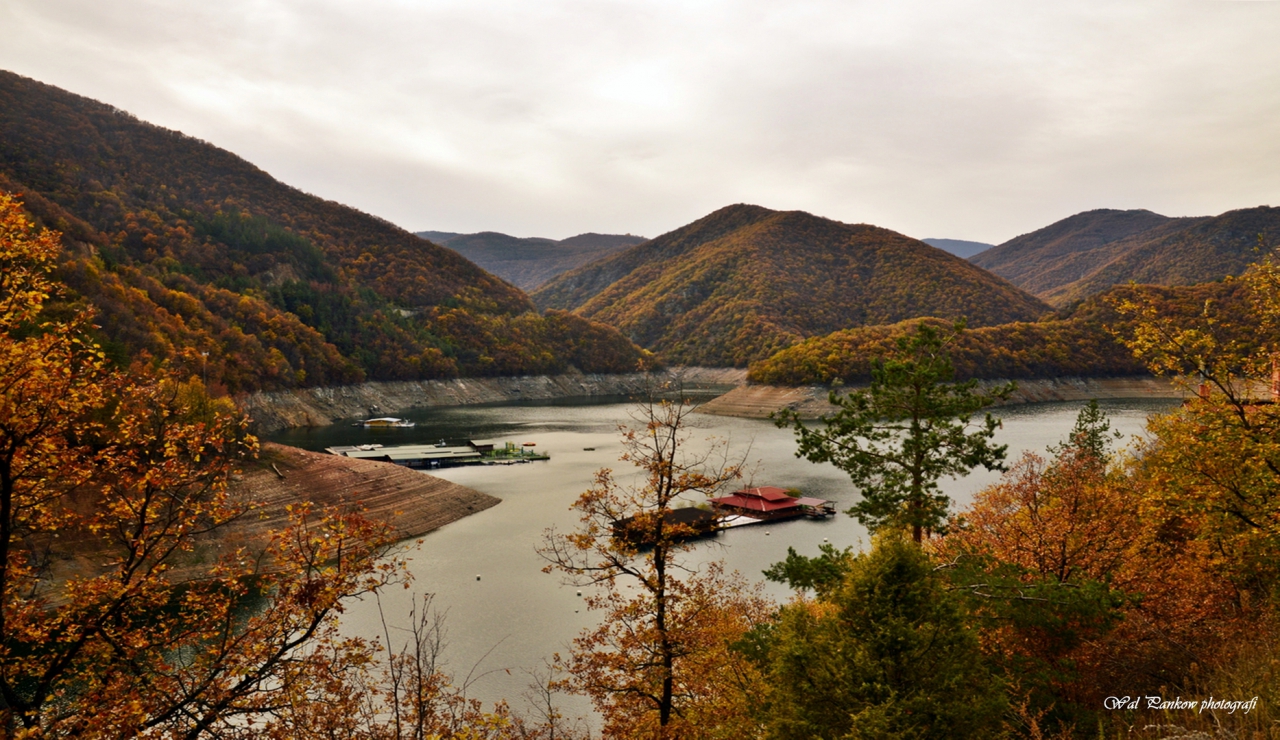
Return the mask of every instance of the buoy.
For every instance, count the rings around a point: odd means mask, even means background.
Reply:
[[[766,531],[765,534],[766,536],[770,536],[768,535],[772,534],[768,531]]]
[[[480,581],[481,579],[481,577],[478,573],[476,576],[476,581]]]
[[[580,590],[576,592],[576,595],[580,597],[581,595],[582,597],[582,593]]]
[[[829,541],[828,538],[823,538],[823,542],[826,543],[830,542]]]

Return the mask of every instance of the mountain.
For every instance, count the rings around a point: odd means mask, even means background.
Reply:
[[[674,363],[740,367],[804,338],[860,325],[888,323],[919,316],[964,317],[974,326],[1033,319],[1049,310],[1045,304],[964,260],[887,229],[866,225],[849,225],[798,211],[780,212],[753,205],[728,206],[686,226],[560,276],[532,294],[539,306],[564,309],[617,327],[632,340]]]
[[[1260,207],[1230,211],[1214,217],[1178,219],[1179,228],[1163,227],[1131,237],[1116,245],[1117,256],[1073,282],[1044,292],[1045,300],[1059,305],[1085,298],[1112,286],[1131,282],[1168,286],[1193,285],[1243,273],[1246,268],[1280,245],[1280,208]]]
[[[613,330],[561,312],[540,316],[524,292],[459,256],[383,220],[287,186],[236,155],[183,134],[146,123],[118,109],[8,72],[0,72],[0,189],[20,193],[27,209],[41,224],[63,231],[65,251],[60,272],[75,302],[93,306],[104,346],[120,362],[147,357],[171,362],[232,392],[388,379],[553,373],[571,365],[601,371],[633,369],[642,353]]]
[[[415,235],[429,240],[438,244],[443,245],[449,240],[455,237],[463,236],[463,234],[455,232],[431,231],[423,231],[419,232],[415,232]]]
[[[927,238],[920,241],[948,252],[962,258],[967,259],[993,247],[994,245],[981,242],[954,239],[936,238]]]
[[[1280,242],[1280,209],[1262,207],[1233,211],[1214,217],[1171,218],[1143,210],[1097,210],[1078,214],[1031,233],[1022,235],[971,258],[972,262],[1055,305],[1063,305],[1097,293],[1113,285],[1133,282],[1166,285],[1190,285],[1240,273],[1247,265],[1258,259],[1258,239],[1261,234],[1268,249]]]
[[[643,237],[628,235],[610,235],[587,233],[559,241],[543,238],[518,238],[495,232],[484,232],[473,234],[456,234],[448,232],[426,231],[417,234],[456,251],[474,263],[525,290],[534,290],[560,274],[644,241]]]

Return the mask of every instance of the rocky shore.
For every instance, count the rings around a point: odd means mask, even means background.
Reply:
[[[613,375],[573,373],[551,376],[475,378],[394,382],[368,382],[356,385],[255,393],[239,400],[240,406],[254,419],[258,433],[268,433],[286,428],[324,426],[339,420],[366,416],[374,409],[383,414],[392,414],[416,407],[458,406],[500,402],[637,394],[655,385],[679,380],[692,387],[728,388],[745,382],[746,369],[718,368],[678,368],[662,372]]]
[[[1057,401],[1074,401],[1096,399],[1145,398],[1182,398],[1186,393],[1169,379],[1152,377],[1131,377],[1127,378],[1065,378],[1017,381],[1017,390],[1005,405]],[[700,406],[699,412],[718,415],[751,418],[767,418],[771,413],[786,408],[796,411],[804,418],[815,418],[834,409],[827,401],[830,390],[828,386],[789,387],[756,385],[742,385]],[[984,385],[993,385],[1002,381],[983,381]]]

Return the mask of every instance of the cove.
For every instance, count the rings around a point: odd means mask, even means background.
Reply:
[[[469,694],[487,703],[506,698],[518,712],[530,678],[523,670],[538,667],[555,652],[566,653],[573,637],[597,618],[585,609],[575,587],[562,586],[558,576],[540,572],[545,563],[535,552],[546,529],[571,530],[577,521],[569,506],[591,483],[594,471],[608,466],[623,480],[631,465],[617,461],[621,450],[618,425],[630,423],[633,405],[620,398],[425,409],[398,414],[418,423],[412,430],[368,430],[343,424],[313,429],[295,429],[271,435],[270,440],[317,451],[336,444],[398,444],[475,439],[532,443],[551,460],[523,465],[443,469],[432,474],[501,498],[504,503],[437,529],[407,551],[415,581],[410,591],[396,589],[382,595],[382,605],[394,633],[397,619],[406,620],[414,592],[434,592],[436,608],[447,612],[447,667],[459,681],[472,677]],[[795,458],[794,434],[765,420],[694,414],[688,448],[693,453],[707,450],[711,436],[727,442],[730,454],[745,461],[743,486],[772,485],[798,488],[806,495],[834,501],[841,512],[859,499],[842,471]],[[868,534],[855,520],[841,513],[831,520],[798,520],[739,528],[696,543],[685,559],[692,568],[721,559],[753,581],[763,581],[762,570],[785,557],[788,546],[812,556],[824,540],[841,547],[865,545]],[[1084,401],[1002,407],[992,411],[1004,423],[996,441],[1009,446],[1009,463],[1026,451],[1040,452],[1064,439]],[[1126,439],[1142,433],[1148,415],[1176,407],[1176,399],[1102,400],[1099,404]],[[343,616],[344,631],[372,638],[383,634],[376,602],[352,602]],[[999,480],[999,474],[979,469],[969,476],[942,482],[957,509],[965,508],[976,491]],[[587,715],[590,708],[584,699],[563,697],[566,715]],[[788,588],[770,582],[764,590],[776,600],[789,598]]]

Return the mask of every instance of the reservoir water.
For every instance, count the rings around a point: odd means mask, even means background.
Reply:
[[[558,575],[540,572],[545,563],[535,551],[548,528],[570,531],[578,521],[569,506],[591,483],[595,470],[611,467],[621,480],[630,466],[617,460],[622,449],[617,426],[630,423],[634,406],[617,398],[604,400],[418,410],[407,414],[418,426],[403,430],[367,430],[344,424],[309,430],[291,430],[271,436],[273,441],[317,451],[336,444],[399,444],[472,439],[536,443],[537,451],[550,454],[550,461],[511,466],[464,467],[432,471],[436,475],[501,498],[503,503],[430,533],[407,551],[415,581],[410,591],[395,589],[382,596],[382,607],[391,625],[406,620],[414,593],[435,593],[435,606],[446,613],[448,667],[459,680],[472,676],[468,694],[488,703],[505,697],[519,712],[529,679],[526,670],[539,667],[555,652],[565,653],[575,634],[595,623],[596,615],[586,610],[577,588],[562,584]],[[794,433],[766,421],[693,414],[689,451],[705,450],[710,437],[722,440],[746,464],[744,486],[775,485],[836,502],[841,512],[859,499],[843,471],[795,458]],[[788,546],[812,556],[824,540],[839,546],[866,544],[866,531],[843,512],[829,521],[800,520],[733,529],[698,543],[685,557],[690,568],[721,560],[753,581],[764,581],[760,571],[785,557]],[[996,441],[1008,445],[1010,462],[1026,451],[1041,452],[1064,439],[1084,403],[1049,403],[999,408],[994,413],[1004,422]],[[1170,400],[1103,401],[1099,403],[1126,440],[1142,433],[1147,416],[1178,404]],[[374,637],[383,634],[377,605],[370,601],[351,603],[343,617],[344,631]],[[966,477],[944,481],[943,488],[961,510],[978,490],[998,480],[999,473],[978,470]],[[581,698],[565,697],[561,704],[569,716],[587,715],[590,706]],[[780,602],[790,596],[785,586],[769,583],[765,591]]]

